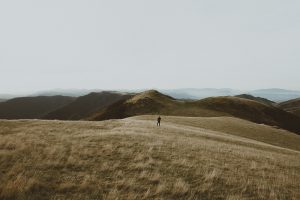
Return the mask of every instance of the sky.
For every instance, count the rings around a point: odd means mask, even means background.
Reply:
[[[294,0],[172,0],[19,0],[0,0],[0,93],[12,93],[31,92],[56,88],[101,89],[128,89],[151,88],[171,89],[176,88],[224,88],[245,89],[278,88],[300,90],[300,0]]]

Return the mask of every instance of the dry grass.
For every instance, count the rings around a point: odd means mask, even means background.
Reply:
[[[168,123],[180,125],[181,128],[183,125],[191,127],[197,127],[229,134],[239,136],[274,145],[281,147],[286,148],[292,149],[300,151],[299,139],[299,135],[276,127],[271,127],[267,125],[262,124],[258,124],[241,119],[232,117],[184,117],[168,116],[164,116],[163,122],[168,124]],[[133,119],[155,120],[154,116],[148,115],[133,117]]]
[[[120,120],[112,120],[100,122],[74,122],[30,120],[6,121],[0,121],[0,199],[225,199],[229,200],[252,199],[300,199],[300,151],[275,146],[230,134],[213,131],[200,126],[201,122],[195,124],[195,118],[192,124],[180,124],[181,120],[177,118],[173,118],[159,128],[155,126],[154,116],[140,121],[139,117]],[[300,144],[300,136],[293,136],[296,143]]]

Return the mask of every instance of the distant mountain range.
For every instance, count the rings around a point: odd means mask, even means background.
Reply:
[[[209,88],[198,89],[192,88],[183,88],[185,89],[180,89],[162,90],[158,90],[161,92],[168,95],[178,99],[201,99],[209,97],[218,96],[232,96],[240,94],[245,93],[245,92],[239,90],[235,90],[226,88],[221,89]]]
[[[293,99],[299,98],[300,96],[300,91],[293,90],[275,89],[263,89],[259,90],[254,90],[247,93],[257,97],[267,98],[268,99],[277,102],[287,101]]]
[[[209,97],[224,96],[234,96],[242,94],[248,94],[253,96],[258,97],[264,98],[275,102],[279,102],[286,101],[292,99],[299,98],[300,96],[300,91],[291,90],[277,89],[268,89],[254,90],[248,91],[229,89],[228,88],[222,89],[207,88],[203,89],[185,89],[163,90],[158,90],[161,92],[169,95],[175,98],[186,99],[201,99]]]
[[[276,102],[280,102],[287,101],[293,99],[300,98],[300,91],[295,90],[275,89],[246,90],[238,90],[227,88],[215,89],[217,88],[204,88],[200,89],[194,88],[185,88],[181,89],[158,89],[159,92],[163,93],[178,99],[197,99],[197,100],[209,97],[224,96],[234,96],[244,94],[252,95],[253,96],[267,99]],[[105,90],[97,89],[89,89],[91,90],[83,89],[53,89],[55,90],[42,91],[31,94],[25,96],[53,96],[57,95],[66,96],[77,97],[86,95],[92,92],[96,92],[97,93]],[[16,95],[0,94],[0,99],[9,99],[17,97],[20,97],[20,95]],[[139,89],[141,90],[117,90],[121,92],[136,93],[141,92],[146,90]]]

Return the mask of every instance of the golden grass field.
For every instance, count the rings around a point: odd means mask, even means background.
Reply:
[[[131,199],[223,199],[230,200],[249,199],[253,200],[266,199],[300,199],[300,136],[283,130],[230,117],[176,117],[162,116],[162,127],[156,127],[155,116],[140,116],[119,120],[111,120],[98,122],[76,121],[16,120],[12,121],[0,120],[0,199]]]

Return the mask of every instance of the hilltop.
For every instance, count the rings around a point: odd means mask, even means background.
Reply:
[[[237,97],[247,99],[252,100],[262,103],[269,105],[271,105],[275,104],[275,102],[267,99],[265,98],[257,97],[247,94],[242,94],[234,96]]]
[[[280,108],[292,113],[296,114],[296,115],[300,116],[300,98],[295,99],[291,100],[284,102],[283,102],[277,105],[280,107]]]
[[[117,119],[124,118],[136,115],[151,114],[157,114],[169,107],[173,107],[179,104],[179,102],[173,98],[169,96],[162,94],[155,90],[150,90],[135,95],[130,98],[129,99],[117,102],[109,106],[101,112],[97,113],[93,116],[92,116],[91,120],[96,120]]]

